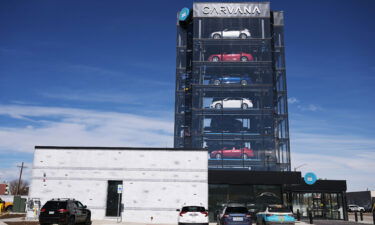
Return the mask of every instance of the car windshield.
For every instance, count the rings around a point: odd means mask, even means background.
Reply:
[[[205,210],[205,208],[204,207],[196,206],[187,206],[182,208],[182,212],[204,212]]]
[[[268,211],[271,212],[287,213],[291,212],[291,210],[285,207],[268,207]]]
[[[226,213],[244,213],[244,214],[248,213],[248,211],[246,207],[229,207],[226,209]]]
[[[48,201],[42,208],[55,210],[56,209],[66,209],[67,203],[66,201]]]

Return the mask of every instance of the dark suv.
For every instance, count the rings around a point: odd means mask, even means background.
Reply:
[[[39,217],[39,222],[41,225],[56,224],[62,224],[73,225],[77,223],[83,223],[87,225],[91,225],[91,211],[87,209],[87,207],[80,202],[74,199],[54,199],[47,201],[41,209]]]

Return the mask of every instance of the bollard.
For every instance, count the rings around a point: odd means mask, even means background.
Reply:
[[[363,213],[364,212],[360,211],[360,220],[363,221]]]
[[[355,215],[355,222],[358,222],[358,217],[357,210],[354,215]]]
[[[309,220],[310,224],[313,224],[313,217],[312,212],[309,212]]]
[[[300,212],[298,208],[297,211],[297,221],[300,221],[301,217],[300,219]]]

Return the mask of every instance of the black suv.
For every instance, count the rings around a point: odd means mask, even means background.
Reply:
[[[39,217],[39,222],[41,225],[56,224],[62,224],[73,225],[77,223],[83,223],[87,225],[91,225],[91,211],[87,209],[87,207],[80,202],[74,199],[54,199],[47,201],[41,209]]]

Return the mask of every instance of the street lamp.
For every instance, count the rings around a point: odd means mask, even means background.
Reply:
[[[294,167],[294,171],[295,171],[299,168],[303,167],[303,166],[307,165],[307,163],[303,163],[305,164],[302,164],[296,167]]]

